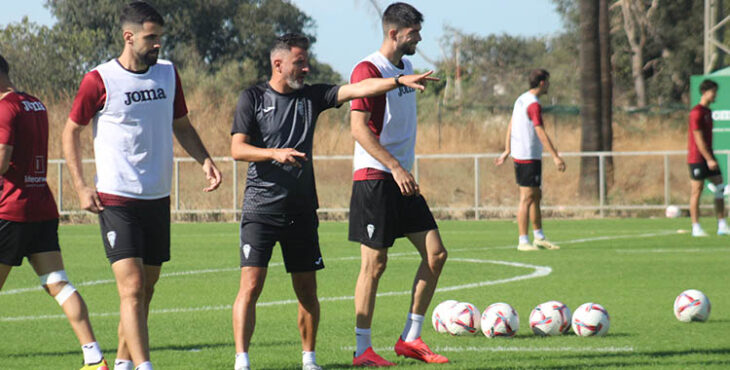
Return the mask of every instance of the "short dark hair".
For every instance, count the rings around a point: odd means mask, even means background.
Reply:
[[[529,77],[529,83],[530,89],[532,89],[538,87],[541,81],[546,81],[549,77],[550,75],[548,71],[544,69],[535,69],[530,72]]]
[[[164,19],[151,5],[144,1],[133,1],[135,2],[128,3],[122,10],[120,17],[121,26],[127,23],[142,25],[146,22],[152,22],[164,27]]]
[[[423,21],[423,15],[419,11],[409,4],[399,2],[389,5],[384,12],[382,19],[382,23],[384,28],[390,25],[396,26],[397,29],[415,26],[421,24]]]
[[[711,80],[707,79],[703,81],[702,82],[699,87],[700,93],[703,94],[707,91],[710,90],[717,90],[718,88],[718,84]]]
[[[289,51],[293,47],[298,47],[308,51],[310,44],[309,39],[305,35],[298,33],[288,33],[283,35],[276,38],[271,48],[270,53],[272,54],[277,51],[284,50]]]
[[[9,75],[9,65],[5,58],[1,55],[0,56],[0,74],[7,76]]]

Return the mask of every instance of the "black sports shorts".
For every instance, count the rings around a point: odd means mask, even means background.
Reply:
[[[519,186],[526,187],[541,187],[541,160],[535,160],[529,163],[520,163],[516,162],[514,163],[516,182]]]
[[[54,251],[60,251],[57,231],[59,223],[58,219],[35,222],[17,222],[0,219],[0,263],[12,266],[21,266],[23,258],[38,253]]]
[[[715,170],[710,170],[708,167],[706,162],[702,162],[700,163],[690,163],[689,166],[690,175],[691,179],[696,180],[702,180],[716,176],[722,176],[719,167]]]

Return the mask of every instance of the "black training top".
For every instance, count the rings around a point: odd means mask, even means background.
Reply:
[[[337,97],[339,86],[326,84],[306,85],[301,89],[289,94],[281,94],[273,90],[268,83],[261,83],[242,92],[239,98],[234,117],[231,134],[241,133],[250,137],[249,144],[262,148],[292,148],[307,155],[307,161],[300,161],[301,168],[282,164],[275,161],[251,162],[249,166],[243,204],[243,213],[281,214],[296,214],[318,209],[318,203],[312,163],[312,148],[314,128],[319,114],[324,110],[337,106]]]

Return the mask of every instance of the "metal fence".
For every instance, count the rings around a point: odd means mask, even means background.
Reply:
[[[552,204],[548,201],[543,201],[543,210],[562,212],[570,211],[593,212],[601,218],[611,211],[661,210],[673,203],[686,209],[689,193],[683,189],[688,187],[687,166],[685,162],[686,151],[634,151],[630,152],[569,152],[560,154],[567,161],[576,161],[583,157],[598,157],[599,173],[599,195],[597,200],[591,201],[572,199],[564,204]],[[459,212],[469,218],[480,219],[484,214],[516,212],[517,203],[512,199],[499,199],[501,204],[490,204],[500,196],[495,194],[501,191],[516,191],[513,174],[497,173],[489,167],[484,169],[500,155],[496,153],[477,153],[473,154],[417,154],[413,170],[414,177],[419,184],[428,180],[422,173],[424,166],[429,166],[428,161],[471,162],[472,171],[459,171],[460,180],[454,179],[454,183],[439,185],[443,187],[449,187],[460,181],[460,186],[472,182],[467,187],[473,187],[473,201],[461,201],[451,205],[448,200],[431,203],[431,209],[435,212]],[[236,214],[240,212],[247,164],[235,161],[228,157],[213,158],[221,169],[224,165],[230,169],[223,170],[224,182],[221,187],[232,186],[230,200],[213,207],[183,206],[190,195],[181,189],[190,175],[181,170],[181,165],[194,162],[193,158],[175,158],[173,185],[171,192],[171,206],[173,214]],[[639,195],[637,200],[629,202],[619,201],[609,202],[606,171],[607,158],[612,158],[615,164],[622,159],[629,162],[661,160],[661,165],[650,163],[648,167],[635,169],[633,175],[614,172],[614,176],[642,177],[649,170],[662,174],[663,194],[643,198]],[[55,179],[49,174],[49,185],[55,184],[59,212],[63,215],[84,214],[82,210],[63,203],[69,189],[75,195],[68,179],[64,178],[64,159],[49,160],[49,167],[56,166]],[[350,165],[353,156],[347,155],[330,156],[314,156],[316,170],[331,168],[333,162]],[[320,212],[346,214],[349,209],[341,205],[346,201],[339,199],[335,205],[320,201]],[[719,150],[714,152],[724,161],[726,168],[730,168],[730,150]],[[556,180],[546,186],[547,192],[563,189],[564,185]],[[551,161],[546,153],[542,172],[551,171]],[[622,200],[623,189],[618,188],[613,198]],[[486,194],[485,185],[488,181],[492,183],[490,194]],[[682,188],[678,196],[673,196],[673,186]],[[578,184],[578,179],[574,176],[570,178],[571,184]],[[322,179],[318,176],[318,188],[322,188]],[[82,162],[89,165],[95,161],[88,159]],[[572,165],[573,170],[577,172],[578,165]],[[341,188],[348,185],[332,185]],[[346,183],[351,179],[341,179]]]

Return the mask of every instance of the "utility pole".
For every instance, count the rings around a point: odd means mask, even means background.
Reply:
[[[723,42],[721,29],[730,21],[730,15],[718,21],[718,17],[721,13],[722,9],[722,0],[705,0],[704,31],[704,73],[709,74],[714,70],[717,63],[720,58],[720,50],[726,54],[730,54],[730,46]]]

